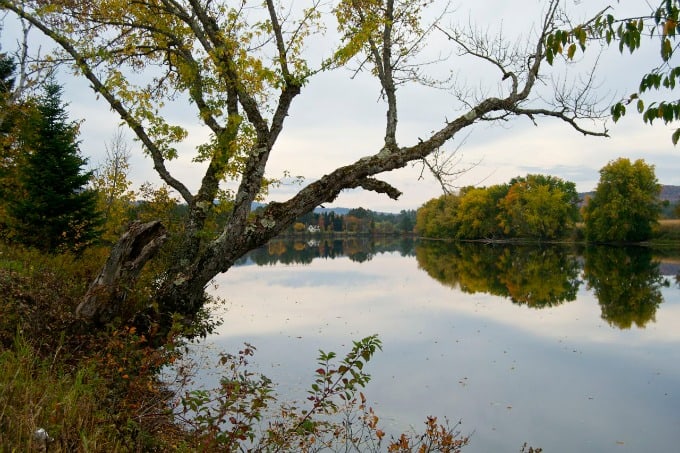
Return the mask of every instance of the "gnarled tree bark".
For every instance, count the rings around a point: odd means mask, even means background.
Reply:
[[[110,321],[121,312],[122,305],[125,301],[129,289],[133,287],[144,265],[154,256],[166,239],[166,229],[158,220],[146,223],[134,222],[127,231],[112,248],[109,256],[101,271],[89,287],[87,292],[76,309],[76,316],[89,322],[104,324]]]

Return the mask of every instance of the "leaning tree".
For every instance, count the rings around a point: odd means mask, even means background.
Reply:
[[[536,94],[540,86],[549,86],[551,67],[547,61],[547,38],[566,24],[560,0],[548,0],[540,5],[540,22],[528,29],[523,43],[505,43],[503,37],[482,34],[470,27],[445,27],[442,15],[426,24],[423,11],[438,4],[428,0],[369,0],[309,1],[306,8],[294,9],[293,2],[205,0],[108,0],[88,1],[0,0],[0,7],[33,25],[57,44],[60,61],[70,60],[75,73],[86,78],[94,91],[123,119],[143,146],[160,178],[177,192],[189,208],[179,241],[172,241],[176,258],[164,270],[156,295],[160,312],[192,318],[204,304],[206,285],[218,274],[227,271],[241,256],[279,234],[299,216],[335,198],[345,189],[360,188],[398,198],[400,191],[375,176],[427,158],[444,147],[457,133],[478,123],[524,116],[534,121],[541,116],[555,117],[582,134],[606,136],[606,129],[590,129],[581,122],[599,115],[586,96],[591,84],[588,78],[583,86],[547,99],[546,93]],[[270,202],[265,209],[252,212],[252,203],[268,184],[265,172],[295,101],[321,72],[341,69],[350,65],[357,71],[366,70],[378,80],[386,111],[383,143],[374,153],[341,167],[308,184],[285,202]],[[454,70],[459,58],[476,58],[497,76],[497,84],[484,93],[465,96],[466,90],[458,90],[460,103],[441,113],[441,121],[428,136],[414,137],[409,143],[398,142],[398,86],[409,83],[433,84],[425,66],[418,66],[418,54],[435,39],[450,47],[451,56],[438,62]],[[168,169],[167,162],[177,156],[176,146],[187,138],[187,130],[169,122],[159,113],[162,103],[177,96],[189,100],[196,116],[210,132],[210,140],[196,148],[195,160],[207,164],[197,191],[190,190],[191,183],[177,179]],[[112,264],[106,285],[114,287],[117,276],[133,274],[161,243],[162,228],[155,227],[127,233],[127,248],[137,252],[125,273]],[[315,67],[305,55],[306,43],[328,27],[337,27],[338,42],[334,52]],[[227,180],[237,181],[228,216],[217,232],[208,234],[206,225],[223,183]],[[115,313],[115,300],[105,300],[98,294],[81,304],[81,314],[96,321]],[[120,248],[111,255],[123,263]],[[115,299],[121,292],[112,290],[108,299]]]

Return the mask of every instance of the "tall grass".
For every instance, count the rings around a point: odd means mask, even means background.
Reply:
[[[0,245],[0,390],[0,452],[41,451],[41,445],[33,438],[37,428],[44,428],[53,440],[48,447],[49,452],[89,451],[94,452],[147,451],[150,442],[138,415],[138,408],[132,404],[148,397],[149,404],[159,405],[158,391],[147,390],[154,382],[155,374],[151,366],[159,367],[156,362],[164,360],[135,345],[133,336],[117,334],[118,328],[112,327],[92,329],[75,318],[74,311],[82,295],[104,260],[106,250],[94,248],[79,256],[67,254],[47,255],[25,248]],[[129,378],[120,379],[122,363]]]
[[[102,421],[107,420],[106,403],[103,399],[105,384],[91,367],[68,370],[60,363],[58,347],[54,357],[46,359],[37,357],[35,349],[18,333],[11,348],[0,352],[0,451],[7,452],[41,451],[43,444],[33,436],[38,428],[44,428],[52,439],[48,446],[50,452],[66,452],[79,451],[87,444],[89,451],[116,451],[121,449],[116,430]]]

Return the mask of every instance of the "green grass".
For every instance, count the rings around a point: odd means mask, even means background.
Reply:
[[[99,452],[150,451],[149,447],[163,442],[162,437],[154,438],[140,419],[139,408],[152,406],[160,421],[153,420],[153,424],[163,424],[163,413],[155,407],[164,403],[155,387],[155,373],[126,366],[127,379],[121,378],[120,366],[130,363],[145,365],[162,363],[163,357],[136,345],[137,337],[119,332],[117,328],[90,330],[75,318],[74,311],[83,293],[101,265],[103,253],[95,248],[82,256],[41,254],[33,250],[0,245],[0,372],[0,452],[40,451],[33,438],[36,429],[43,427],[54,440],[49,446],[49,452],[89,451]]]
[[[108,417],[102,397],[106,385],[97,375],[92,367],[65,369],[59,357],[60,349],[56,348],[54,357],[45,359],[39,357],[34,349],[19,333],[12,347],[0,353],[0,451],[10,452],[39,451],[39,446],[33,436],[37,428],[44,428],[53,439],[49,446],[49,451],[77,451],[87,444],[90,451],[117,451],[121,449],[116,431],[104,422]]]

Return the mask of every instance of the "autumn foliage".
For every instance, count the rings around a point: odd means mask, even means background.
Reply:
[[[468,187],[461,190],[459,194],[447,194],[427,202],[418,210],[416,228],[417,232],[423,236],[433,238],[464,239],[528,239],[551,240],[562,238],[569,234],[578,218],[578,196],[574,184],[552,176],[536,175],[528,175],[512,179],[509,183],[480,188]]]

